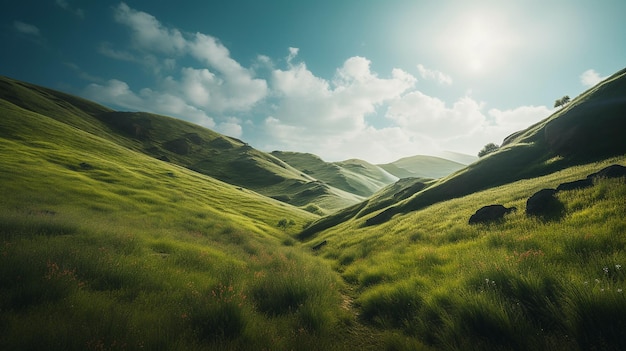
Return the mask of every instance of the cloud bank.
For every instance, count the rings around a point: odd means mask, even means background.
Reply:
[[[423,79],[434,80],[440,84],[448,85],[452,85],[452,78],[448,75],[444,73],[439,71],[426,68],[421,64],[417,64],[417,68],[420,75]]]
[[[85,19],[85,11],[79,8],[75,8],[70,5],[67,0],[56,0],[55,2],[57,6],[71,13],[72,13],[81,19]]]
[[[401,157],[419,154],[433,154],[443,150],[475,154],[488,142],[499,142],[508,135],[548,116],[551,111],[544,106],[524,106],[509,110],[487,109],[488,104],[465,95],[450,103],[421,91],[416,76],[398,67],[382,75],[374,71],[369,58],[358,56],[348,57],[329,78],[320,77],[310,70],[305,61],[300,59],[300,49],[293,47],[286,48],[286,56],[277,60],[260,53],[250,67],[243,67],[217,38],[205,33],[188,33],[163,24],[153,16],[121,3],[114,8],[113,20],[128,31],[127,45],[115,46],[109,42],[99,43],[98,52],[108,58],[142,66],[155,85],[134,87],[116,77],[88,85],[83,93],[86,97],[119,108],[152,112],[181,118],[235,137],[242,137],[254,146],[267,151],[285,150],[315,153],[328,161],[342,160],[355,157],[378,163],[390,162]],[[417,73],[421,79],[435,81],[444,88],[454,81],[445,73],[416,64]]]
[[[26,23],[19,21],[15,20],[13,24],[14,29],[23,34],[38,36],[40,35],[40,32],[39,28],[34,25]]]
[[[593,69],[589,69],[584,72],[580,75],[580,80],[582,85],[586,87],[590,87],[594,86],[600,82],[607,78],[608,77],[603,77],[597,72]]]

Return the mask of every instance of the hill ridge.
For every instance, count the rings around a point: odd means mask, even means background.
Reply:
[[[309,238],[322,231],[334,226],[342,221],[360,219],[360,225],[367,226],[377,225],[386,222],[396,215],[416,211],[439,202],[464,196],[476,192],[522,179],[545,175],[572,166],[626,154],[626,118],[622,115],[626,108],[626,69],[623,69],[575,98],[565,107],[537,123],[506,138],[502,146],[498,151],[488,155],[448,176],[433,181],[401,201],[383,206],[371,215],[356,217],[357,212],[353,207],[344,209],[333,215],[319,219],[300,233],[301,238]]]

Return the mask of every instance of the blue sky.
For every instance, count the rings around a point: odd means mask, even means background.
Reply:
[[[565,94],[574,97],[626,65],[626,24],[623,20],[626,2],[619,0],[520,1],[322,0],[311,1],[271,0],[202,1],[198,0],[158,1],[24,0],[4,4],[0,16],[0,40],[4,51],[0,57],[0,74],[82,96],[119,110],[147,111],[177,117],[244,140],[263,151],[282,150],[315,153],[328,162],[358,157],[374,163],[390,162],[404,156],[439,153],[442,149],[474,155],[488,142],[500,143],[503,138],[552,114],[554,101]]]

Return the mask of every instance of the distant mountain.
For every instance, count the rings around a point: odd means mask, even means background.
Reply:
[[[478,157],[476,156],[450,151],[442,151],[437,153],[436,152],[435,156],[439,157],[459,163],[466,165],[468,165],[478,160]]]
[[[106,139],[126,148],[151,156],[160,160],[182,166],[230,184],[249,189],[269,197],[321,214],[330,213],[363,200],[361,195],[334,187],[306,174],[273,156],[255,149],[243,141],[225,136],[205,128],[174,118],[142,112],[123,112],[115,111],[87,100],[53,90],[0,76],[0,98],[24,109],[52,118],[75,128]],[[370,186],[377,180],[372,179]]]
[[[398,178],[379,167],[362,160],[354,159],[339,162],[327,163],[317,156],[309,153],[274,151],[271,154],[304,173],[331,186],[345,191],[351,193],[366,197],[371,195],[385,186],[396,181]]]
[[[431,179],[446,176],[464,167],[464,164],[439,157],[422,155],[415,155],[417,156],[406,157],[388,164],[378,165],[383,169],[399,178],[426,178]]]
[[[480,159],[455,173],[437,180],[415,187],[415,181],[404,186],[399,183],[394,185],[403,195],[399,201],[389,202],[390,196],[372,196],[366,203],[356,204],[315,222],[299,235],[304,239],[335,225],[340,221],[361,218],[361,225],[376,225],[391,219],[394,215],[414,211],[439,202],[460,197],[482,190],[510,183],[522,179],[546,175],[570,167],[626,154],[626,69],[623,69],[574,99],[564,107],[545,119],[504,139],[499,150]],[[383,191],[396,191],[391,187]],[[413,191],[411,195],[407,197],[406,193]],[[375,203],[377,198],[384,199]]]

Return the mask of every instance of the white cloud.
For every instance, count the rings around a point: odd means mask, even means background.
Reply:
[[[165,27],[153,16],[144,12],[134,10],[124,3],[120,3],[115,9],[115,13],[114,17],[116,21],[129,27],[133,30],[133,40],[138,48],[147,49],[164,53],[174,54],[184,50],[186,43],[181,32],[177,29],[170,29]]]
[[[434,80],[440,84],[451,85],[452,83],[452,78],[448,75],[440,71],[428,69],[421,64],[417,64],[417,68],[420,75],[423,79]]]
[[[133,91],[125,82],[113,79],[103,84],[91,84],[85,88],[83,93],[86,97],[105,104],[138,111],[144,111],[177,117],[237,137],[241,136],[243,132],[240,122],[235,118],[222,116],[227,112],[246,112],[267,95],[267,84],[265,80],[254,78],[253,73],[231,58],[228,49],[215,38],[201,33],[192,34],[184,34],[177,29],[165,27],[152,15],[132,9],[122,2],[115,10],[115,20],[131,28],[134,47],[129,50],[113,48],[109,43],[102,43],[98,49],[101,54],[114,59],[139,64],[156,78],[157,86]],[[177,59],[185,56],[195,59],[202,68],[184,67],[176,71]],[[214,119],[209,114],[216,115],[220,122],[216,124]],[[165,72],[171,73],[167,77],[160,76]]]
[[[374,112],[384,102],[398,97],[405,91],[414,85],[415,78],[402,70],[393,70],[391,78],[380,78],[370,70],[370,61],[361,57],[352,57],[345,61],[341,67],[337,69],[335,77],[331,82],[316,76],[307,68],[305,63],[290,65],[287,70],[274,70],[272,77],[272,87],[279,99],[273,118],[282,124],[306,128],[306,137],[317,135],[330,138],[357,132],[365,127],[365,116]]]
[[[241,125],[241,121],[237,118],[233,117],[228,117],[225,121],[218,124],[215,128],[218,132],[231,137],[239,138],[243,135],[243,130]]]
[[[216,98],[211,100],[211,106],[204,106],[218,111],[229,110],[248,110],[257,102],[265,97],[267,93],[267,84],[265,80],[254,78],[251,71],[241,66],[238,62],[231,58],[228,49],[215,38],[198,32],[189,44],[191,55],[200,60],[205,62],[209,67],[214,69],[216,74],[205,70],[202,73],[202,79],[215,94]],[[187,74],[191,73],[188,68]]]
[[[143,106],[141,99],[133,93],[127,83],[115,79],[111,79],[104,85],[93,83],[87,86],[85,93],[88,97],[97,101],[107,103],[111,103],[120,106],[133,109],[137,109]]]
[[[447,107],[442,100],[426,95],[419,91],[414,91],[391,103],[387,112],[386,117],[390,119],[397,125],[415,135],[442,138],[450,138],[469,133],[478,128],[485,122],[486,118],[482,112],[483,104],[468,97],[464,97],[455,102],[451,107]]]
[[[120,49],[105,43],[99,47],[100,53],[114,59],[137,63],[150,68],[157,84],[153,87],[133,90],[123,81],[115,80],[87,86],[83,95],[99,102],[132,110],[145,111],[178,117],[238,138],[243,135],[257,147],[270,151],[276,149],[316,153],[329,161],[356,157],[379,163],[389,162],[401,157],[418,154],[433,154],[443,149],[475,155],[487,142],[500,143],[503,138],[548,116],[551,111],[543,106],[524,106],[509,110],[491,109],[485,112],[486,103],[464,96],[451,103],[415,90],[416,77],[396,67],[383,77],[371,70],[371,62],[365,57],[356,56],[346,59],[331,78],[323,78],[314,74],[302,60],[297,60],[299,49],[291,46],[279,69],[269,56],[258,54],[250,68],[243,67],[217,38],[201,33],[186,33],[163,25],[152,15],[132,9],[122,2],[115,10],[115,20],[130,28],[133,47]],[[422,79],[437,81],[441,84],[451,84],[452,80],[447,74],[420,65],[416,66]],[[177,62],[185,62],[185,67],[177,67]],[[257,69],[267,80],[258,78]]]
[[[144,68],[148,67],[161,83],[162,94],[174,94],[191,106],[212,113],[223,113],[229,111],[247,111],[267,95],[267,84],[265,80],[255,78],[252,71],[243,67],[231,57],[229,50],[214,37],[201,33],[185,34],[175,28],[169,28],[163,25],[152,15],[133,9],[121,2],[115,9],[115,20],[131,28],[135,52],[113,49],[110,44],[104,43],[100,45],[99,50],[103,55],[116,59],[142,64]],[[176,57],[191,56],[204,68],[186,67],[180,69],[179,75],[171,74],[177,63]],[[159,77],[164,72],[171,73],[166,77]],[[169,55],[163,59],[156,55]]]
[[[491,108],[485,116],[485,120],[481,121],[479,126],[465,134],[457,134],[446,140],[437,141],[439,146],[443,149],[474,155],[486,144],[492,142],[500,145],[506,137],[518,131],[523,130],[536,123],[548,117],[554,111],[545,106],[521,106],[514,109],[502,110]]]
[[[83,93],[85,97],[101,103],[125,108],[136,111],[143,111],[177,117],[210,128],[215,126],[214,120],[203,111],[193,106],[188,104],[181,98],[172,94],[154,91],[146,88],[142,90],[137,94],[131,90],[127,83],[113,78],[103,85],[93,83],[87,86]]]
[[[589,69],[584,72],[580,75],[580,79],[583,86],[587,87],[591,87],[594,86],[600,82],[607,78],[608,77],[602,77],[599,73],[592,69]]]
[[[554,111],[544,106],[523,106],[513,109],[506,110],[492,109],[488,111],[489,116],[493,117],[494,121],[492,125],[500,128],[505,131],[510,131],[512,132],[524,129],[548,117]]]
[[[363,57],[350,57],[337,70],[332,80],[327,80],[316,76],[309,70],[304,62],[293,64],[294,51],[290,49],[290,53],[287,58],[288,66],[285,70],[277,69],[272,72],[271,87],[277,101],[274,106],[273,115],[266,118],[262,126],[267,136],[264,148],[269,149],[295,150],[311,152],[337,159],[361,156],[371,161],[375,154],[385,154],[385,148],[381,137],[380,142],[373,143],[374,136],[388,134],[395,129],[379,131],[368,125],[366,117],[377,113],[378,109],[390,101],[397,99],[405,92],[414,86],[416,79],[411,75],[399,69],[392,70],[390,77],[382,78],[370,69],[371,62]]]
[[[487,113],[483,112],[485,104],[466,96],[461,98],[450,106],[435,97],[428,96],[418,91],[413,91],[390,104],[386,116],[394,122],[412,140],[424,150],[432,152],[434,148],[459,152],[474,155],[487,143],[492,142],[499,144],[506,137],[515,132],[526,128],[550,115],[553,111],[544,106],[523,106],[509,110],[490,109]]]
[[[17,20],[13,22],[13,25],[16,30],[21,33],[30,35],[39,36],[40,32],[39,28],[34,25],[25,23]]]
[[[83,10],[79,8],[74,8],[65,0],[56,0],[56,4],[63,9],[68,11],[72,13],[78,17],[82,19],[84,19],[85,15]]]
[[[289,47],[289,54],[286,59],[288,64],[291,64],[292,60],[297,56],[299,52],[299,48],[291,47]]]
[[[260,63],[267,65],[271,65],[272,61],[271,58],[265,55],[258,55],[257,57],[257,61]]]
[[[267,149],[295,150],[316,153],[331,161],[356,157],[379,163],[390,162],[401,157],[418,154],[434,154],[442,150],[450,150],[474,155],[488,142],[500,143],[507,136],[548,116],[552,111],[544,106],[524,106],[510,110],[491,109],[485,112],[486,104],[465,95],[451,104],[413,89],[416,79],[402,70],[393,70],[390,78],[382,78],[370,70],[370,61],[361,57],[352,57],[345,61],[330,81],[315,76],[304,63],[292,64],[285,70],[274,70],[271,85],[279,98],[273,115],[265,120],[263,126],[270,140],[260,147]],[[385,127],[374,127],[367,123],[366,116],[382,112],[389,124]]]

